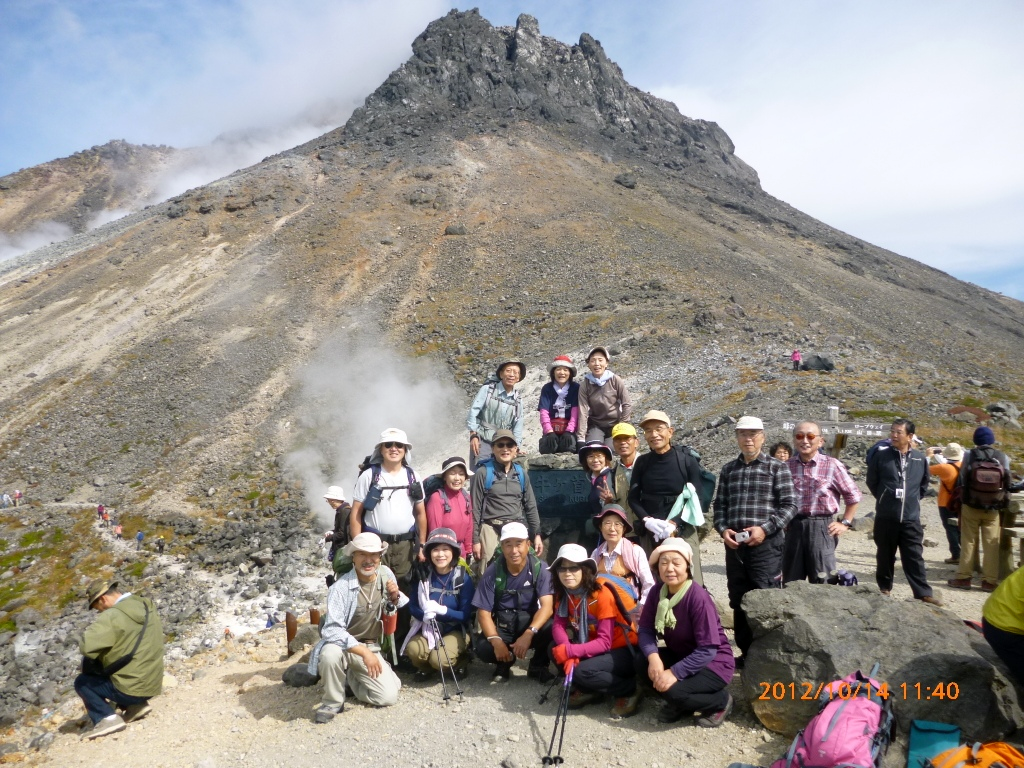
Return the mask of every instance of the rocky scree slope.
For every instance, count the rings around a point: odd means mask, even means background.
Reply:
[[[666,408],[714,469],[734,451],[729,419],[748,411],[775,421],[839,404],[847,415],[906,413],[966,440],[969,425],[944,421],[949,407],[1001,398],[1021,403],[1023,306],[835,230],[764,194],[720,128],[681,116],[668,104],[633,89],[589,36],[573,47],[540,36],[530,16],[513,28],[494,28],[472,11],[434,21],[414,44],[413,54],[341,129],[296,149],[67,241],[0,265],[1,402],[7,417],[0,427],[0,476],[69,525],[100,499],[152,533],[166,531],[194,569],[189,582],[202,589],[198,574],[239,568],[252,553],[251,539],[285,551],[312,526],[301,490],[280,457],[301,445],[296,426],[303,412],[303,370],[335,340],[374,321],[387,345],[442,360],[469,397],[501,354],[520,354],[537,373],[559,352],[581,356],[596,341],[612,346],[614,367],[636,391],[636,409]],[[59,611],[37,590],[44,573],[57,574],[62,596],[78,591],[87,575],[40,556],[32,578],[15,572],[0,585],[0,608],[12,599],[40,612],[45,621]],[[789,374],[786,356],[794,346],[831,355],[839,366],[833,374]],[[10,542],[53,523],[7,520]],[[348,369],[338,360],[337,376],[372,382],[373,371]],[[240,588],[269,591],[272,579],[259,579],[264,564]],[[236,520],[260,528],[225,540]],[[101,567],[121,572],[126,566],[113,558]]]

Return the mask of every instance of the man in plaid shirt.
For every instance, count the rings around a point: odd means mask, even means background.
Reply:
[[[742,654],[737,664],[742,667],[745,655],[753,639],[746,615],[741,606],[742,597],[751,590],[782,587],[782,562],[785,538],[785,529],[795,512],[795,496],[791,474],[787,464],[769,456],[763,450],[765,437],[763,423],[759,418],[744,416],[736,423],[736,433],[741,455],[725,465],[721,471],[713,507],[714,525],[726,544],[726,571],[730,605],[734,612],[735,637]]]
[[[797,501],[796,513],[787,530],[783,562],[783,583],[806,579],[813,583],[824,583],[829,572],[836,569],[835,551],[838,538],[850,528],[862,495],[841,461],[818,452],[823,442],[820,426],[810,420],[797,425],[793,433],[797,455],[789,459],[787,463],[792,475]],[[842,521],[833,520],[840,506],[840,499],[846,504]]]

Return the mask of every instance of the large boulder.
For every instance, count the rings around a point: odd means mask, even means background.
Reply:
[[[833,359],[816,354],[811,354],[804,358],[801,366],[801,370],[833,371],[835,367]]]
[[[955,723],[967,741],[1002,740],[1024,717],[1008,673],[979,632],[968,628],[955,615],[916,600],[898,600],[882,595],[874,585],[844,587],[793,582],[783,590],[759,590],[748,593],[742,601],[755,637],[747,656],[742,685],[759,720],[769,729],[792,736],[816,713],[819,703],[813,698],[819,687],[859,669],[866,674],[875,662],[881,663],[880,680],[888,683],[900,729],[906,733],[913,719]]]

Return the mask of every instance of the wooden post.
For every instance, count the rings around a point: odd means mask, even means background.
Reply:
[[[286,644],[289,648],[297,633],[297,618],[293,612],[289,611],[286,614]]]

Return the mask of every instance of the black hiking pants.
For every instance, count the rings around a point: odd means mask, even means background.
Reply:
[[[742,544],[736,549],[726,548],[726,573],[730,607],[734,613],[734,630],[736,643],[742,654],[746,654],[753,640],[753,636],[746,615],[741,606],[743,596],[748,592],[758,589],[782,588],[782,567],[785,544],[785,535],[783,531],[777,531],[764,539],[760,545],[753,547]]]
[[[896,517],[884,517],[875,519],[873,535],[876,546],[876,583],[881,591],[891,591],[893,586],[896,555],[898,551],[905,576],[916,599],[932,595],[932,589],[927,581],[926,569],[923,557],[923,529],[919,520],[900,522]]]

